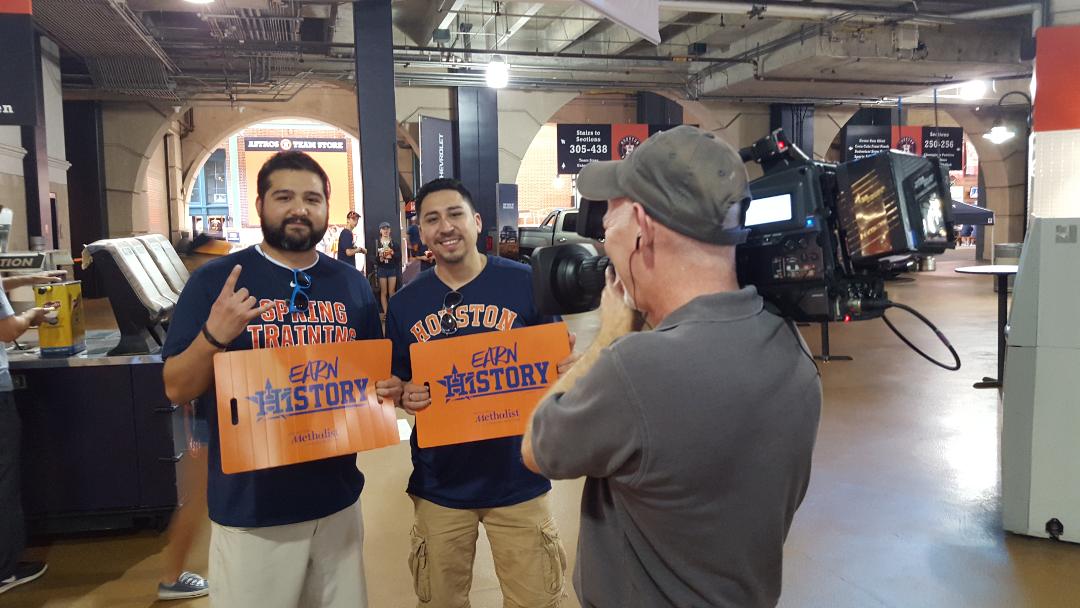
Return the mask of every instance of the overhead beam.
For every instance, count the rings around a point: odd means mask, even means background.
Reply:
[[[595,28],[586,36],[581,38],[567,47],[566,51],[571,54],[583,52],[600,53],[614,55],[620,54],[639,43],[642,39],[639,34],[624,27],[611,22],[604,22],[603,24]]]
[[[563,19],[554,21],[545,28],[542,38],[543,51],[557,53],[566,49],[583,36],[587,34],[602,22],[600,16],[594,11],[582,4],[573,4],[563,14]],[[596,20],[591,22],[587,19],[592,18]]]
[[[438,29],[448,29],[456,17],[458,12],[463,8],[466,3],[466,0],[454,0],[453,4],[439,25]]]
[[[508,28],[506,33],[502,34],[497,41],[497,46],[501,47],[508,43],[512,37],[530,21],[532,17],[545,7],[543,3],[533,3],[523,11],[522,15],[512,24]]]

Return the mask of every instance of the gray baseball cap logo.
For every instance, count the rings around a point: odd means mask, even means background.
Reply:
[[[584,167],[578,176],[577,187],[583,197],[595,200],[607,200],[626,197],[642,204],[653,218],[675,231],[700,241],[719,244],[736,244],[745,241],[746,232],[725,221],[733,205],[742,205],[751,198],[747,172],[737,150],[714,134],[686,125],[656,134],[637,147],[627,159],[619,161],[595,161]]]

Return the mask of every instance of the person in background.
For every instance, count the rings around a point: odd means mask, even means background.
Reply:
[[[7,351],[0,344],[0,594],[38,578],[46,572],[47,564],[43,562],[21,561],[26,541],[25,523],[22,509],[20,464],[21,438],[21,425],[13,393],[14,387],[10,372]],[[16,316],[5,292],[18,287],[59,282],[66,273],[57,271],[2,279],[0,294],[0,342],[12,342],[31,328],[41,324],[53,310],[36,306]]]
[[[201,597],[209,594],[209,583],[205,578],[195,573],[183,570],[195,538],[208,520],[207,503],[207,456],[208,431],[205,416],[195,414],[194,410],[199,407],[197,403],[188,403],[184,418],[190,422],[188,450],[181,462],[182,471],[179,492],[182,504],[173,514],[167,531],[168,543],[163,551],[163,567],[157,590],[158,600],[173,600]]]
[[[422,241],[418,221],[418,216],[414,214],[409,219],[408,233],[410,256],[414,259],[418,259],[420,263],[420,271],[422,272],[434,266],[434,258],[432,253]]]
[[[368,250],[355,244],[354,231],[358,223],[360,215],[354,211],[350,211],[347,215],[346,227],[342,230],[338,237],[337,251],[336,255],[337,259],[342,261],[356,269],[356,253],[366,254]]]
[[[387,310],[389,298],[396,292],[397,280],[401,270],[401,251],[400,244],[394,241],[391,236],[391,225],[387,222],[382,222],[379,227],[380,233],[377,244],[376,255],[376,265],[382,309],[384,316]]]

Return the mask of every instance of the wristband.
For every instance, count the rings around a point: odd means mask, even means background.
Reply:
[[[220,342],[211,335],[205,323],[201,330],[203,336],[210,344],[216,348],[224,351],[228,349],[228,346]]]

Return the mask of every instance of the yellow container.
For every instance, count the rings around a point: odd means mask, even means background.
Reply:
[[[36,307],[51,307],[55,310],[38,329],[41,357],[66,357],[85,350],[85,326],[80,281],[68,281],[60,283],[38,285],[33,287]]]

